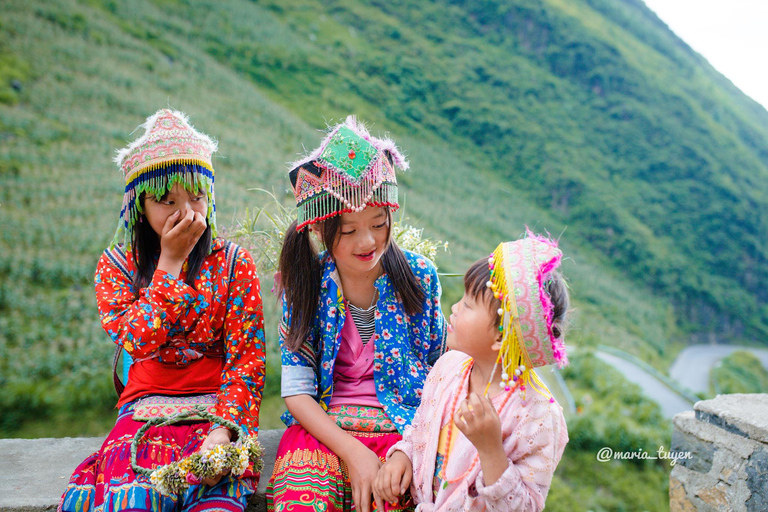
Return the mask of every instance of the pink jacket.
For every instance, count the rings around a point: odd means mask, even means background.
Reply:
[[[459,390],[461,367],[470,357],[465,354],[452,350],[441,357],[428,375],[421,403],[410,426],[405,429],[403,439],[389,450],[388,457],[396,450],[404,452],[414,465],[411,492],[417,504],[416,512],[459,511],[539,511],[543,509],[553,475],[568,441],[567,429],[561,407],[531,390],[527,394],[527,399],[523,405],[519,392],[515,392],[500,412],[503,442],[509,465],[502,475],[493,485],[485,486],[479,461],[466,478],[439,489],[437,496],[433,498],[433,482],[440,429],[450,421],[452,399],[458,393],[465,398],[468,391],[466,382]],[[469,469],[477,455],[476,449],[459,430],[454,429],[455,443],[447,462],[446,475],[449,480],[455,479]],[[492,401],[497,408],[503,403],[505,393],[499,393]]]

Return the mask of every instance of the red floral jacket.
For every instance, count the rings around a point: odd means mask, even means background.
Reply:
[[[246,250],[238,248],[236,257],[227,266],[224,240],[216,239],[211,253],[204,261],[194,288],[185,283],[186,261],[178,280],[168,272],[156,271],[150,284],[136,296],[131,279],[135,271],[132,255],[129,251],[122,262],[114,256],[114,250],[103,252],[97,267],[95,282],[98,309],[103,327],[113,340],[120,345],[138,362],[154,359],[165,364],[169,371],[176,371],[203,357],[219,357],[224,359],[215,413],[243,427],[250,433],[258,431],[258,416],[265,375],[265,342],[260,286],[253,260]],[[186,394],[182,387],[170,394]],[[233,272],[230,282],[228,268]]]

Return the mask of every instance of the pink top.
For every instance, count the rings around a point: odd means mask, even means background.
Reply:
[[[341,341],[334,368],[334,387],[329,406],[346,405],[368,406],[381,408],[381,404],[378,399],[376,393],[373,374],[374,352],[375,344],[372,338],[368,343],[363,344],[349,309],[346,308],[345,322],[341,332]]]
[[[514,392],[500,412],[503,444],[509,463],[507,468],[498,480],[489,486],[485,486],[481,465],[478,461],[470,470],[477,453],[476,447],[456,428],[445,471],[449,484],[432,494],[441,429],[448,423],[454,396],[459,392],[460,398],[467,397],[467,382],[459,389],[462,366],[470,357],[458,351],[449,351],[440,358],[427,377],[421,403],[410,426],[404,430],[403,438],[388,451],[388,457],[396,450],[404,452],[413,463],[412,495],[417,504],[416,512],[461,511],[512,511],[538,512],[543,509],[553,475],[568,441],[567,429],[561,407],[531,390],[524,405],[519,392]],[[493,398],[492,402],[498,410],[506,398],[504,391]]]

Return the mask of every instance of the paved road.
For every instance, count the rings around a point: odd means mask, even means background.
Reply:
[[[681,351],[670,369],[670,377],[695,393],[708,392],[709,388],[709,372],[719,360],[737,350],[742,350],[750,352],[760,359],[763,366],[768,370],[768,349],[756,349],[751,347],[716,345],[692,345]]]
[[[654,376],[632,363],[626,360],[608,353],[597,351],[596,356],[622,373],[626,379],[640,386],[646,396],[657,402],[660,405],[662,413],[666,418],[672,418],[678,413],[692,409],[693,404],[669,388]]]

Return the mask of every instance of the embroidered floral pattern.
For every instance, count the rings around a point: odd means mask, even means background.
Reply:
[[[234,263],[232,283],[228,279],[223,240],[214,241],[213,252],[205,259],[194,289],[185,283],[186,263],[179,279],[166,272],[156,271],[151,284],[136,296],[131,281],[105,251],[99,262],[95,277],[97,303],[102,325],[114,342],[122,346],[134,359],[157,358],[163,362],[184,366],[205,355],[223,356],[225,361],[215,414],[242,425],[250,432],[258,431],[258,415],[265,374],[265,343],[260,285],[252,257],[241,248]],[[132,276],[135,270],[131,251],[126,254],[128,274]]]
[[[359,432],[396,432],[396,429],[382,409],[375,407],[341,405],[330,407],[327,412],[336,422],[339,427],[345,430]]]
[[[374,378],[378,398],[389,418],[400,432],[411,421],[416,408],[420,402],[422,387],[430,368],[445,349],[445,321],[440,308],[441,289],[434,266],[425,257],[404,250],[410,266],[426,293],[423,312],[407,317],[402,303],[396,298],[391,282],[385,273],[374,283],[379,292],[375,319],[376,333],[371,339],[375,343],[374,362]],[[333,375],[335,362],[341,341],[341,332],[345,320],[343,295],[332,276],[337,266],[326,254],[322,261],[324,268],[320,298],[311,335],[297,352],[291,352],[283,344],[286,328],[290,323],[290,316],[284,304],[281,327],[279,332],[282,354],[282,395],[312,394],[326,411],[333,391]],[[282,417],[287,426],[298,424],[287,411]]]

